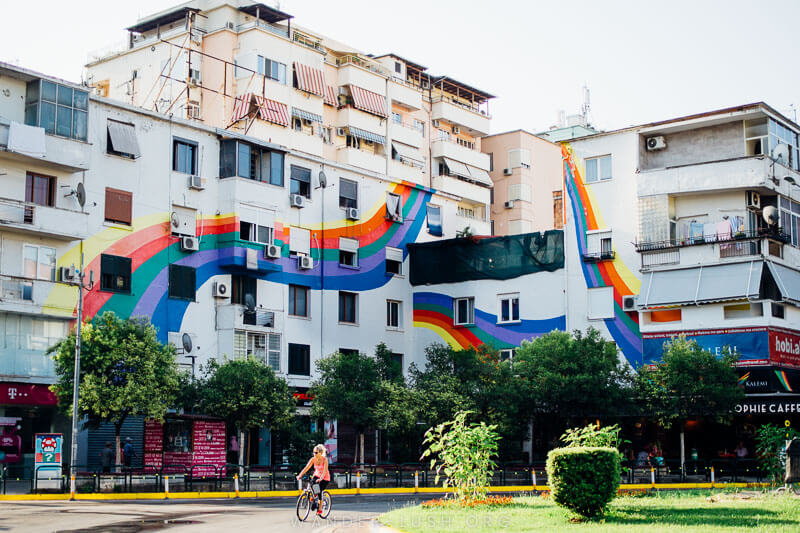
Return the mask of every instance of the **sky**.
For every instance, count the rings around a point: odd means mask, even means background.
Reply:
[[[521,128],[538,133],[554,125],[560,109],[571,115],[580,111],[584,84],[590,89],[590,122],[600,129],[610,130],[763,100],[792,119],[800,103],[800,74],[796,57],[800,47],[800,0],[660,0],[572,0],[568,1],[514,0],[393,0],[281,0],[279,8],[295,17],[294,23],[374,55],[391,52],[428,67],[434,75],[446,75],[497,96],[489,105],[494,133]],[[33,4],[12,0],[1,0],[0,31],[0,60],[72,81],[80,81],[89,52],[125,40],[125,28],[141,17],[176,5],[177,0],[41,0]]]

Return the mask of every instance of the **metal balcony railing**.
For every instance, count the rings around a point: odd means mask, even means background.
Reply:
[[[750,230],[721,235],[719,234],[691,237],[684,237],[660,241],[650,241],[635,243],[636,248],[638,252],[645,252],[649,251],[717,243],[726,243],[756,239],[768,238],[785,243],[790,242],[791,236],[780,228],[762,228],[757,230]]]
[[[615,251],[600,251],[602,252],[597,252],[582,254],[582,258],[583,262],[592,263],[609,260],[613,260],[615,257]]]

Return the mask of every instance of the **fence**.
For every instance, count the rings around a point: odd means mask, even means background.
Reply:
[[[296,477],[303,465],[284,463],[273,465],[222,465],[204,464],[184,465],[180,464],[146,465],[139,467],[112,466],[105,470],[78,464],[75,470],[75,491],[81,493],[113,492],[120,493],[149,492],[212,492],[221,491],[232,492],[238,487],[234,478],[239,472],[238,489],[246,491],[289,491],[298,489]],[[622,483],[649,485],[655,483],[703,482],[763,482],[766,476],[755,459],[722,459],[687,461],[682,468],[678,459],[668,459],[659,465],[639,465],[627,462],[622,464]],[[330,463],[329,468],[331,476],[331,488],[352,489],[391,488],[430,488],[441,485],[441,479],[436,483],[436,472],[429,469],[426,463],[356,463],[349,465],[341,463]],[[0,465],[0,494],[13,493],[70,492],[69,466],[65,466],[58,472],[5,465]],[[548,480],[544,462],[528,463],[513,462],[499,464],[491,474],[490,483],[493,487],[546,485]]]

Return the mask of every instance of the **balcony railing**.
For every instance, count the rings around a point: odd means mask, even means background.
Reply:
[[[608,260],[613,260],[615,257],[615,251],[600,251],[602,252],[597,252],[582,254],[582,258],[583,262],[591,263],[595,263]]]
[[[716,243],[728,243],[751,239],[769,238],[785,243],[790,242],[791,237],[781,228],[772,229],[762,228],[763,229],[742,231],[729,234],[717,234],[701,236],[681,238],[659,241],[640,242],[635,244],[637,251],[642,252]]]
[[[315,39],[308,36],[298,31],[293,31],[293,41],[300,44],[324,54],[326,53],[319,39]]]
[[[0,198],[0,224],[4,223],[23,224],[34,224],[35,205],[21,202],[16,200],[4,198]]]
[[[382,76],[389,76],[388,71],[384,68],[375,63],[366,60],[355,55],[345,55],[336,59],[336,66],[344,66],[349,64],[357,66],[371,71]]]
[[[462,101],[456,98],[442,95],[431,98],[432,103],[445,102],[458,106],[464,109],[483,116],[487,118],[492,118],[488,111],[477,104],[473,104],[468,102]]]

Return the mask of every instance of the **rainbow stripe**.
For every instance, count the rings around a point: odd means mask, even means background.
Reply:
[[[566,325],[566,316],[562,316],[540,320],[523,320],[519,323],[504,325],[497,324],[497,316],[475,308],[475,324],[468,326],[453,326],[453,298],[444,294],[429,292],[417,292],[413,298],[413,318],[414,326],[428,329],[437,334],[454,349],[476,348],[484,344],[489,345],[496,349],[514,348],[520,346],[523,340],[529,340],[554,330],[564,330]]]
[[[606,287],[613,287],[614,297],[614,318],[604,320],[605,325],[614,340],[630,363],[637,367],[642,365],[642,339],[636,314],[629,315],[622,310],[622,296],[639,293],[640,282],[617,254],[614,260],[597,263],[580,262],[587,288]],[[562,158],[564,162],[564,173],[565,187],[570,203],[573,215],[579,255],[587,254],[586,231],[606,228],[590,188],[586,187],[576,164],[577,157],[569,144],[562,144]]]
[[[784,370],[774,370],[775,373],[780,383],[784,388],[788,392],[793,392],[793,390],[789,383],[788,379]]]

